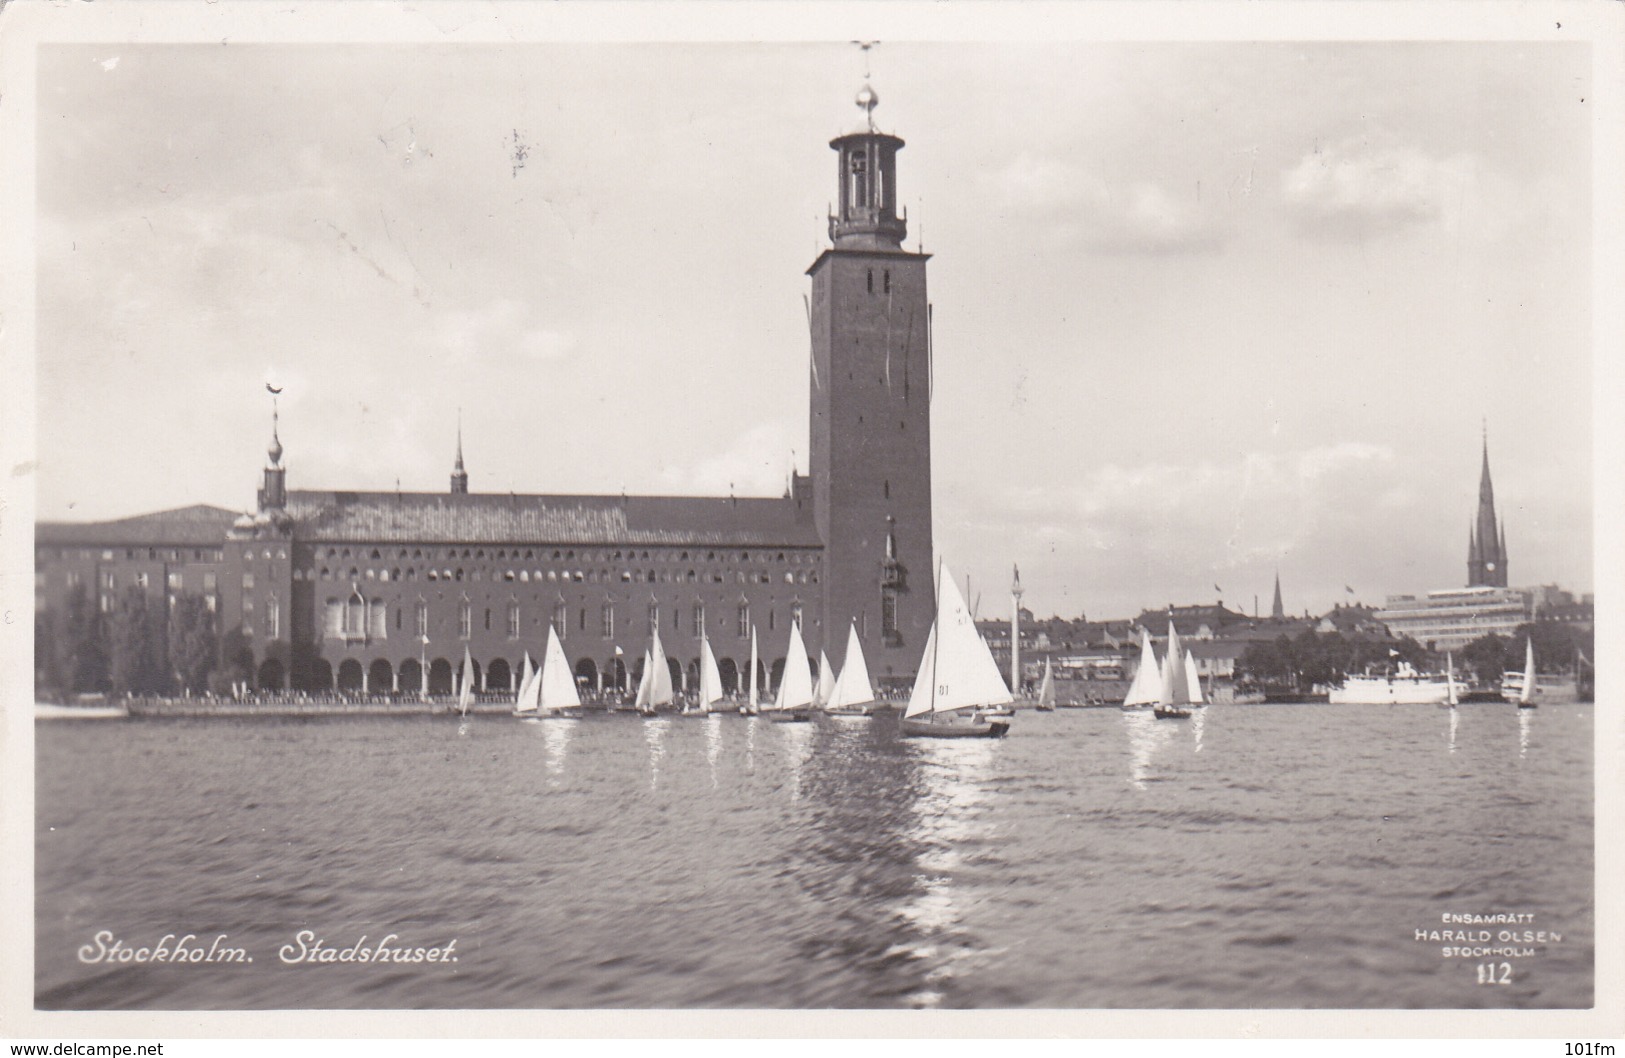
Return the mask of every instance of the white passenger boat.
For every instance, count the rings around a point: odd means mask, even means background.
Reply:
[[[1341,686],[1330,690],[1328,696],[1329,704],[1444,704],[1448,700],[1452,681],[1437,676],[1419,673],[1407,662],[1401,661],[1393,674],[1379,676],[1375,675],[1346,676]]]

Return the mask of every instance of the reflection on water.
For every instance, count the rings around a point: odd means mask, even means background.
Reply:
[[[920,936],[908,954],[936,963],[925,976],[925,987],[909,998],[919,1006],[934,1007],[942,1001],[944,989],[958,971],[958,963],[975,954],[976,948],[961,941],[963,909],[955,891],[955,875],[966,866],[966,850],[985,841],[991,828],[988,820],[993,800],[992,772],[999,741],[988,739],[927,739],[918,739],[909,745],[919,753],[923,791],[913,804],[916,820],[911,836],[921,849],[916,859],[918,891],[899,911]]]
[[[1526,757],[1529,745],[1533,709],[1517,709],[1519,716],[1519,759]]]
[[[1121,714],[1123,726],[1128,738],[1130,754],[1130,781],[1136,788],[1145,789],[1150,777],[1150,767],[1155,750],[1171,736],[1171,722],[1159,720],[1148,710],[1123,710]]]
[[[1203,743],[1203,736],[1206,718],[1210,707],[1203,706],[1194,708],[1193,707],[1191,721],[1194,743],[1193,752],[1201,752]]]
[[[814,724],[810,722],[777,723],[776,725],[783,737],[786,749],[786,759],[789,771],[791,795],[792,800],[799,800],[802,795],[802,772],[811,751],[813,737],[815,729]]]
[[[1457,708],[1452,707],[1447,710],[1449,717],[1449,726],[1448,745],[1449,753],[1454,754],[1457,748],[1457,731],[1459,719],[1459,712]]]
[[[554,720],[539,722],[543,730],[546,764],[550,786],[559,787],[565,768],[565,759],[572,736],[580,723],[575,721]]]
[[[719,784],[718,780],[717,765],[722,746],[722,715],[717,713],[711,713],[706,720],[706,752],[710,778],[713,789],[717,788]]]
[[[646,718],[642,721],[648,749],[650,773],[650,790],[655,790],[658,784],[660,763],[665,753],[664,738],[671,722],[665,717]]]

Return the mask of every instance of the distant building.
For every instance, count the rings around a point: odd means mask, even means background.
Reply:
[[[873,679],[884,688],[912,682],[934,616],[927,254],[905,251],[896,161],[904,142],[873,124],[874,94],[866,85],[858,98],[867,123],[829,143],[837,155],[837,206],[829,221],[830,242],[808,269],[811,360],[809,475],[795,475],[782,498],[490,494],[471,490],[460,441],[446,493],[290,489],[275,420],[255,512],[243,514],[203,505],[96,523],[40,522],[36,528],[36,609],[59,613],[79,593],[104,614],[133,586],[161,607],[183,593],[201,595],[223,634],[240,633],[250,657],[249,683],[257,690],[446,694],[464,656],[471,658],[477,688],[511,691],[528,655],[539,659],[552,625],[581,684],[622,691],[638,680],[645,645],[658,627],[677,684],[697,679],[702,637],[711,642],[726,690],[748,677],[752,628],[760,635],[760,680],[776,682],[792,623],[800,623],[808,650],[842,665],[849,626],[856,628]]]
[[[1492,634],[1509,637],[1532,616],[1529,596],[1523,590],[1481,586],[1428,592],[1425,596],[1391,595],[1376,616],[1394,636],[1410,637],[1432,650],[1441,652],[1457,650],[1476,639]]]

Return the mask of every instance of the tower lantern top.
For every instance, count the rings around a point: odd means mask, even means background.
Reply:
[[[896,154],[904,145],[902,138],[877,130],[873,113],[879,102],[879,96],[866,81],[855,96],[855,104],[865,113],[865,126],[832,140],[830,146],[838,152],[838,209],[829,219],[830,238],[837,249],[900,252],[907,231],[906,214],[899,216],[897,211]]]

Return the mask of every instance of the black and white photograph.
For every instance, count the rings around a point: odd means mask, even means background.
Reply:
[[[1002,22],[983,6],[735,8],[501,4],[285,11],[265,5],[20,5],[10,12],[35,38],[2,53],[13,227],[5,439],[7,973],[20,1037],[56,1038],[101,1011],[244,1018],[230,1035],[277,1036],[343,1011],[529,1013],[595,1012],[604,1035],[702,1013],[723,1033],[737,1016],[858,1013],[932,1033],[942,1012],[1053,1018],[1055,1034],[1146,1034],[1239,1010],[1329,1037],[1386,1015],[1408,1035],[1617,1035],[1619,754],[1618,659],[1607,645],[1618,572],[1614,451],[1618,306],[1601,293],[1618,256],[1621,18],[1605,4],[1496,7],[1481,31],[1420,5],[1248,10],[1249,24],[1132,5],[1035,7]]]

